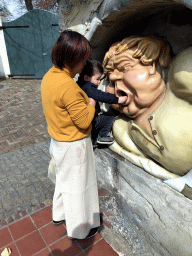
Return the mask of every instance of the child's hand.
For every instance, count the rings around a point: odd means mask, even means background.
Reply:
[[[124,105],[125,104],[127,100],[127,96],[121,96],[123,97],[119,97],[118,104],[123,104]]]
[[[94,99],[90,98],[89,99],[89,104],[95,107],[96,105],[96,101]]]

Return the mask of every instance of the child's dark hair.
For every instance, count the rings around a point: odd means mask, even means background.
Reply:
[[[83,87],[84,81],[85,83],[84,78],[85,74],[86,75],[90,77],[92,77],[95,73],[99,73],[103,74],[103,68],[101,64],[97,61],[93,59],[89,59],[81,72],[77,82],[81,88],[82,85]]]

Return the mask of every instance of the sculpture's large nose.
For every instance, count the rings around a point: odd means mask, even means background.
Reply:
[[[115,70],[110,74],[110,78],[111,82],[115,85],[115,93],[117,97],[126,96],[128,96],[126,92],[126,87],[124,86],[123,79],[123,73],[117,70],[117,69],[113,69]]]
[[[113,83],[114,82],[118,80],[121,80],[123,77],[122,71],[121,73],[118,69],[114,69],[112,73],[110,75],[110,79]]]

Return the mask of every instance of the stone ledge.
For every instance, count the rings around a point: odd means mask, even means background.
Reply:
[[[95,149],[95,155],[98,183],[100,194],[100,204],[101,208],[104,213],[104,220],[108,223],[108,227],[125,239],[132,249],[132,255],[153,255],[192,256],[192,202],[181,194],[171,188],[158,179],[150,175],[140,168],[132,164],[128,161],[108,149]]]

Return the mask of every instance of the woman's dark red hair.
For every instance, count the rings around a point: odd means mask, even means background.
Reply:
[[[65,64],[71,68],[75,67],[78,63],[86,61],[91,55],[92,51],[92,48],[90,43],[84,36],[79,33],[75,31],[68,30],[64,30],[56,42],[52,49],[52,55],[51,57],[53,64],[57,65],[60,68],[64,68]]]

